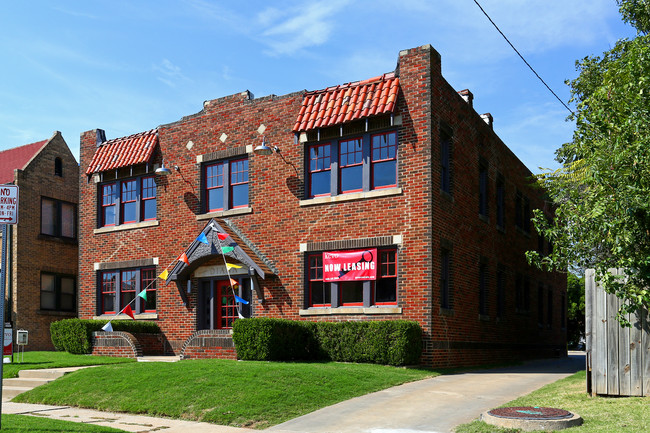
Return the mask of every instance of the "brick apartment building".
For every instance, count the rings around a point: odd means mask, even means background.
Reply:
[[[547,209],[539,191],[530,186],[530,173],[493,131],[491,116],[475,113],[470,91],[455,92],[441,75],[440,55],[428,45],[400,52],[396,71],[375,78],[314,91],[254,98],[249,91],[205,102],[202,111],[146,132],[107,141],[101,129],[81,134],[79,313],[81,318],[113,318],[131,299],[136,320],[156,320],[165,334],[167,352],[191,357],[234,356],[228,328],[239,317],[278,317],[299,320],[337,321],[405,319],[419,321],[424,331],[423,364],[437,366],[472,364],[565,353],[566,278],[560,273],[543,273],[527,265],[524,251],[551,248],[530,226],[531,209]],[[167,270],[167,281],[156,277]],[[246,306],[234,296],[251,302]]]
[[[61,134],[58,130],[49,139],[0,152],[0,184],[14,184],[19,188],[18,224],[8,226],[8,258],[6,292],[6,320],[11,321],[14,329],[26,329],[29,333],[29,343],[26,350],[53,350],[49,330],[51,322],[65,318],[77,317],[77,265],[78,261],[77,216],[79,167]]]

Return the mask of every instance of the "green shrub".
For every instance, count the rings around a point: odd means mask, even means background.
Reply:
[[[59,321],[53,322],[50,327],[51,340],[56,350],[62,351],[66,351],[73,354],[84,354],[91,353],[92,349],[92,333],[100,330],[108,322],[104,320],[64,319]],[[120,331],[132,333],[159,333],[161,332],[158,326],[155,322],[145,321],[117,320],[111,322],[114,331]]]
[[[343,362],[372,363],[387,365],[409,365],[418,364],[422,348],[422,332],[418,323],[404,320],[389,321],[353,322],[329,323],[325,322],[317,323],[317,339],[321,348],[331,360]]]
[[[303,360],[326,359],[343,362],[373,363],[385,365],[410,365],[418,363],[422,347],[422,332],[419,323],[401,320],[391,321],[356,322],[343,322],[339,323],[294,321],[268,318],[255,318],[235,321],[233,328],[233,338],[239,359],[247,360]]]
[[[316,359],[318,355],[318,346],[313,333],[314,324],[310,322],[302,322],[271,318],[254,318],[256,319],[238,320],[233,323],[233,339],[239,358],[245,360],[270,360],[279,361]]]

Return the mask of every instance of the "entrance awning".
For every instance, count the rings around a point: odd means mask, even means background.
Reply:
[[[221,225],[215,219],[211,219],[197,237],[185,251],[189,264],[179,260],[170,272],[167,281],[167,285],[171,281],[179,282],[188,280],[192,272],[197,268],[214,257],[223,255],[247,266],[251,276],[256,274],[264,280],[267,274],[274,273],[267,264],[264,259],[255,254],[252,247],[245,242],[233,229],[226,224]]]

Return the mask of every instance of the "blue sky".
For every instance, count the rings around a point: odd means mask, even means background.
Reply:
[[[108,139],[144,131],[200,111],[204,101],[248,90],[256,96],[281,95],[305,89],[312,90],[372,77],[394,70],[399,51],[429,43],[441,54],[443,75],[456,90],[469,88],[475,96],[474,107],[480,113],[490,112],[494,117],[494,130],[534,173],[540,167],[555,167],[554,150],[571,139],[573,125],[565,121],[568,112],[539,82],[487,20],[472,0],[361,0],[211,1],[207,0],[109,1],[50,1],[7,2],[0,13],[0,146],[1,150],[46,139],[59,129],[78,160],[80,133],[95,128],[104,128]],[[570,96],[564,81],[576,77],[575,60],[610,49],[619,38],[634,36],[633,29],[621,22],[614,0],[480,0],[483,7],[535,69],[566,103]]]

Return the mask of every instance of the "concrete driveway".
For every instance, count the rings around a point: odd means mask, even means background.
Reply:
[[[491,409],[585,368],[585,352],[571,352],[567,358],[532,361],[519,366],[443,376],[411,383],[381,391],[337,404],[275,426],[264,431],[278,433],[448,433],[458,425],[476,419],[481,413]]]

